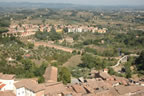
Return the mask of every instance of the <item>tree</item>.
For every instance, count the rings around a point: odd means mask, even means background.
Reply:
[[[29,49],[33,49],[34,48],[34,44],[32,43],[28,43],[28,47]]]
[[[144,50],[143,50],[140,55],[135,61],[136,66],[138,71],[143,70],[144,70]]]
[[[113,68],[107,68],[109,69],[108,73],[111,75],[115,75],[116,72],[115,72]]]
[[[44,61],[41,66],[38,68],[36,68],[34,72],[35,76],[42,76],[44,73],[47,66],[47,65]]]
[[[42,76],[41,75],[38,79],[38,83],[44,83],[45,82],[45,78]]]
[[[73,36],[73,40],[77,41],[79,39],[80,35],[76,34]]]
[[[65,68],[67,67],[61,67],[63,68],[59,68],[59,74],[58,81],[62,81],[65,85],[66,84],[71,82],[71,74],[69,70],[70,69]]]
[[[54,27],[52,27],[50,33],[49,31],[49,36],[51,39],[53,41],[62,39],[62,38],[61,34],[57,33]]]
[[[125,66],[126,78],[131,78],[132,73],[130,68],[131,66],[131,62],[130,64],[129,62],[125,64]]]
[[[4,19],[0,19],[0,27],[9,27],[10,23],[10,20],[7,19],[6,21],[6,18],[2,18]]]
[[[1,27],[0,30],[0,34],[6,32],[8,32],[8,29],[3,27]]]
[[[94,68],[98,69],[102,68],[102,65],[100,59],[90,54],[86,54],[84,55],[83,55],[81,59],[82,59],[83,63],[82,62],[81,67],[86,67],[91,69]]]
[[[33,63],[30,59],[24,59],[23,58],[22,63],[24,67],[24,70],[28,71],[32,71]]]
[[[66,27],[67,28],[63,28],[63,30],[66,34],[68,32],[68,28]]]
[[[72,52],[75,56],[77,52],[78,51],[74,50]]]

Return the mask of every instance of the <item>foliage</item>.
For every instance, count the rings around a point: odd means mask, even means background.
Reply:
[[[97,69],[102,69],[100,68],[104,67],[102,61],[97,57],[93,56],[90,54],[86,54],[82,56],[82,59],[83,63],[79,65],[82,67],[86,67],[91,69],[91,68],[95,67]]]
[[[87,68],[75,67],[71,69],[71,73],[73,77],[78,78],[82,77],[87,78],[89,74],[89,69]]]
[[[58,81],[62,81],[65,85],[66,84],[71,82],[71,74],[69,70],[70,69],[68,69],[65,67],[61,67],[60,69],[59,67],[59,72]]]
[[[35,76],[39,76],[42,77],[46,69],[47,65],[44,61],[41,66],[36,68],[34,72]]]
[[[103,59],[97,56],[95,56],[91,54],[86,54],[82,55],[82,59],[81,57],[82,61],[82,64],[79,65],[80,67],[85,68],[85,67],[90,69],[94,68],[98,70],[101,69],[103,69],[107,67],[112,66],[115,64],[115,60],[109,59],[110,60],[106,59]]]
[[[108,68],[109,71],[107,72],[111,75],[115,75],[116,73],[113,68]]]
[[[27,45],[29,49],[33,49],[34,48],[34,44],[32,43],[28,43]]]
[[[62,38],[61,34],[57,33],[54,27],[53,26],[50,32],[49,31],[49,36],[51,39],[53,41],[62,39]]]
[[[52,40],[53,41],[62,39],[62,38],[61,34],[57,33],[56,30],[52,27],[51,31],[49,32],[43,31],[45,32],[36,32],[35,37],[40,40]]]
[[[44,83],[45,82],[45,78],[42,76],[41,75],[38,79],[38,83]]]
[[[0,30],[0,34],[6,32],[8,32],[8,29],[3,27],[1,27]]]
[[[11,21],[6,18],[2,18],[4,19],[0,19],[0,27],[9,27],[10,23],[10,22]]]
[[[10,24],[10,21],[7,19],[3,18],[4,19],[0,19],[0,34],[8,31],[8,30],[7,26],[8,28]]]
[[[138,71],[144,70],[144,50],[143,50],[140,55],[135,61],[136,66]]]
[[[25,59],[21,60],[21,61],[24,67],[24,71],[25,70],[30,72],[31,71],[34,64],[33,63],[30,59]]]
[[[131,66],[131,62],[130,64],[129,62],[125,64],[125,70],[126,78],[131,78],[132,73],[130,68]]]

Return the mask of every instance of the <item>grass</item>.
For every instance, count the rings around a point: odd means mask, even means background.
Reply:
[[[82,64],[81,57],[80,55],[74,55],[76,56],[72,56],[67,62],[63,64],[63,66],[68,67],[74,67],[80,64],[81,62]]]

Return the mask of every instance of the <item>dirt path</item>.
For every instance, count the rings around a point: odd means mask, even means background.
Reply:
[[[37,46],[42,46],[40,45],[46,46],[52,48],[53,48],[67,52],[68,52],[72,53],[74,49],[75,51],[76,49],[64,47],[63,46],[55,45],[50,43],[42,42],[35,42],[34,45]]]
[[[63,64],[63,66],[68,67],[73,67],[80,64],[81,62],[82,64],[81,57],[80,55],[74,55],[76,56],[72,56],[67,62]]]

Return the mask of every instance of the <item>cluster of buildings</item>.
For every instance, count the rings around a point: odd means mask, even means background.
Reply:
[[[15,75],[12,75],[0,73],[0,96],[71,96],[65,85],[64,86],[61,82],[57,82],[57,71],[58,71],[56,67],[48,67],[46,70],[44,75],[43,75],[45,79],[45,83],[39,84],[38,83],[36,79],[26,79],[16,80]]]
[[[36,80],[34,79],[27,79],[17,80],[15,79],[15,75],[11,75],[0,73],[0,96],[144,96],[144,81],[143,79],[139,80],[127,79],[123,77],[112,76],[107,73],[108,71],[109,70],[105,69],[102,71],[91,70],[91,79],[87,79],[81,78],[73,80],[72,78],[72,82],[70,84],[64,85],[60,82],[57,82],[57,71],[58,71],[56,67],[48,67],[43,75],[45,79],[45,83],[38,84]]]
[[[68,31],[69,32],[89,32],[96,33],[94,32],[101,33],[106,33],[107,32],[107,28],[101,28],[90,26],[73,26],[69,25],[68,27],[67,25]]]
[[[91,79],[85,79],[81,78],[73,80],[71,85],[70,83],[70,86],[71,90],[75,91],[78,94],[75,96],[144,96],[144,84],[143,86],[144,80],[142,79],[136,79],[138,80],[131,79],[127,79],[123,77],[112,76],[108,74],[108,70],[106,69],[102,70],[104,71],[100,71],[92,70],[90,75],[91,77]]]
[[[10,30],[6,33],[3,33],[2,36],[5,37],[9,37],[13,36],[18,37],[23,37],[27,36],[34,35],[36,31],[37,32],[39,30],[39,26],[38,25],[26,24],[21,24],[23,25],[17,24],[11,24],[8,30]]]
[[[45,25],[41,25],[25,24],[11,24],[9,28],[9,31],[7,33],[3,33],[2,36],[5,37],[9,37],[13,36],[18,37],[24,37],[28,36],[33,35],[38,31],[45,32],[43,31],[50,32],[53,27],[56,31],[57,32],[59,32],[60,33],[65,31],[70,32],[91,32],[106,33],[107,31],[107,29],[105,28],[101,28],[103,29],[96,27],[86,26],[84,26],[80,25],[82,26],[76,25],[51,25],[47,24]]]

